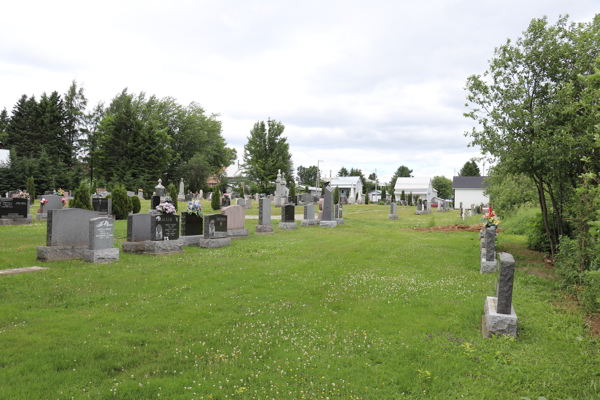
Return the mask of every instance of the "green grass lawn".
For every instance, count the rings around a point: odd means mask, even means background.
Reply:
[[[0,269],[43,265],[51,270],[0,277],[0,399],[328,399],[518,399],[522,397],[556,399],[597,399],[600,394],[600,368],[597,339],[587,334],[583,313],[566,305],[555,281],[525,273],[529,258],[518,256],[513,303],[520,319],[520,336],[516,339],[502,338],[482,339],[480,323],[485,297],[494,294],[494,276],[479,274],[479,233],[423,231],[411,228],[460,223],[457,211],[416,216],[414,207],[399,207],[399,221],[388,220],[389,206],[355,205],[345,207],[345,225],[336,228],[300,227],[294,231],[279,231],[275,222],[275,235],[253,235],[257,220],[245,220],[250,237],[235,240],[231,246],[217,249],[186,248],[184,254],[160,257],[121,253],[120,262],[103,265],[85,263],[81,260],[42,263],[35,260],[37,245],[45,245],[46,222],[36,221],[31,226],[0,226]],[[499,234],[499,249],[523,247],[521,236]],[[126,238],[126,221],[117,221],[118,244]],[[257,214],[257,203],[249,213]],[[467,223],[480,222],[474,216]]]

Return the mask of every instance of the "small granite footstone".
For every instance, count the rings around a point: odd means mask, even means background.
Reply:
[[[235,239],[235,238],[239,238],[248,237],[248,230],[247,228],[244,228],[240,229],[228,229],[227,234],[229,235],[227,236]]]
[[[142,241],[138,242],[125,242],[122,244],[123,250],[125,253],[134,254],[140,254],[144,252],[145,250],[145,241]]]
[[[11,275],[25,273],[32,272],[49,269],[50,268],[35,266],[31,266],[33,267],[29,267],[10,269],[0,270],[0,276],[5,275]]]
[[[280,230],[295,230],[296,228],[296,223],[294,222],[280,222],[279,227]],[[286,205],[285,207],[287,207]]]
[[[335,221],[331,221],[321,220],[319,224],[321,226],[319,227],[329,228],[333,228],[337,226],[337,222]]]
[[[145,247],[144,254],[155,255],[161,255],[178,254],[184,252],[184,240],[164,240],[162,241],[145,241]]]
[[[217,248],[231,245],[232,241],[232,239],[228,237],[224,238],[220,238],[208,239],[203,238],[199,239],[196,243],[191,245],[193,245],[198,246],[202,248]]]
[[[92,250],[84,250],[84,259],[86,262],[97,263],[107,263],[119,260],[120,256],[120,252],[118,248],[106,248],[108,249]]]
[[[256,234],[274,234],[272,224],[268,224],[270,225],[256,225]]]

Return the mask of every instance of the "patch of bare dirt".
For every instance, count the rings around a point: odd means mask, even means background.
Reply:
[[[460,231],[469,232],[478,232],[482,229],[482,224],[470,225],[463,225],[456,224],[452,225],[442,226],[437,226],[425,228],[412,228],[412,230],[421,231],[431,231],[452,232]],[[499,229],[498,232],[502,232]]]
[[[585,320],[586,323],[589,327],[589,331],[590,335],[595,336],[599,336],[600,334],[600,315],[596,314],[596,315],[586,317]]]

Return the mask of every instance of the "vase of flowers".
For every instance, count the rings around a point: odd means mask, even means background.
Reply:
[[[484,218],[485,227],[487,228],[492,227],[496,228],[500,223],[500,220],[493,211],[491,204],[488,209],[488,213],[487,214]]]
[[[155,209],[161,213],[164,214],[175,214],[176,212],[175,208],[172,204],[165,201],[165,202],[159,204]]]

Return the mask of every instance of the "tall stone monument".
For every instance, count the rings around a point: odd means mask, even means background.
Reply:
[[[184,186],[184,182],[183,178],[181,178],[179,186],[179,191],[177,200],[180,201],[185,201]]]

